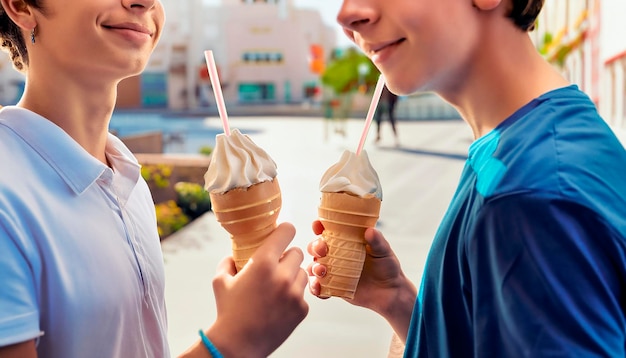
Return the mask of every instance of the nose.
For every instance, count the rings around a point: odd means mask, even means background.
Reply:
[[[145,10],[149,9],[154,8],[156,4],[159,0],[122,0],[124,6],[129,9],[141,9]]]
[[[338,23],[344,28],[344,32],[348,33],[353,31],[357,31],[361,28],[376,21],[377,12],[373,5],[371,4],[377,1],[357,0],[344,0],[337,16]]]

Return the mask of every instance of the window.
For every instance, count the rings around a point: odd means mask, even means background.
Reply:
[[[246,64],[261,64],[259,65],[266,64],[281,64],[284,60],[283,54],[279,52],[274,52],[248,51],[243,53],[241,57],[242,61]]]

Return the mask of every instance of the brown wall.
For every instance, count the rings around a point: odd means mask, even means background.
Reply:
[[[131,152],[135,154],[140,153],[163,153],[164,146],[163,141],[163,136],[162,132],[150,132],[141,134],[127,136],[120,138],[124,144],[128,147]]]
[[[116,108],[141,108],[141,85],[140,76],[135,76],[126,79],[120,82],[118,86],[118,93],[116,105]]]

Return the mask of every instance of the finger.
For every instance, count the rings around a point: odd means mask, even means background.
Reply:
[[[309,291],[310,291],[312,295],[319,297],[319,296],[321,292],[321,285],[318,279],[314,276],[310,276],[308,277],[309,285]]]
[[[227,282],[229,282],[237,272],[236,267],[234,261],[231,257],[226,257],[219,263],[217,267],[216,274],[213,279],[212,282],[213,289],[216,294],[224,289],[228,284]]]
[[[367,244],[367,251],[370,256],[375,257],[381,257],[388,256],[391,252],[391,248],[389,244],[385,239],[381,232],[373,228],[368,228],[365,232],[364,238]]]
[[[255,258],[261,258],[274,260],[277,262],[283,254],[287,247],[293,239],[295,235],[295,227],[289,223],[281,223],[264,241],[262,245],[255,252],[252,257]]]
[[[312,270],[313,268],[316,264],[316,262],[313,262],[308,265],[307,264],[307,268],[306,270],[308,275],[311,276],[315,276]]]
[[[311,270],[310,270],[312,274],[313,275],[319,278],[321,278],[325,276],[327,272],[327,270],[326,266],[318,263],[313,263],[311,266]]]
[[[323,232],[324,228],[323,224],[318,220],[317,220],[313,222],[312,226],[313,232],[316,234],[314,235],[319,235]]]
[[[292,247],[285,252],[280,260],[281,266],[284,268],[286,264],[287,269],[295,268],[299,269],[304,259],[304,255],[300,249],[295,247]],[[295,274],[299,273],[297,269],[294,273]]]
[[[306,288],[309,282],[308,276],[306,272],[302,269],[299,269],[296,278],[294,285],[293,285],[296,290],[296,292],[300,293],[304,295],[305,288]]]
[[[307,247],[307,252],[312,256],[316,258],[320,258],[326,256],[328,252],[328,247],[326,243],[321,239],[316,239],[308,244]]]
[[[234,260],[231,256],[230,256],[221,260],[217,267],[216,274],[218,276],[223,276],[221,275],[230,276],[234,276],[237,272]]]

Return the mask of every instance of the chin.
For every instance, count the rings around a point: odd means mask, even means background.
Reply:
[[[414,81],[409,81],[405,78],[400,79],[386,78],[386,85],[389,90],[393,93],[399,96],[405,96],[413,94],[417,92],[421,92],[423,91],[418,84],[414,83]]]

